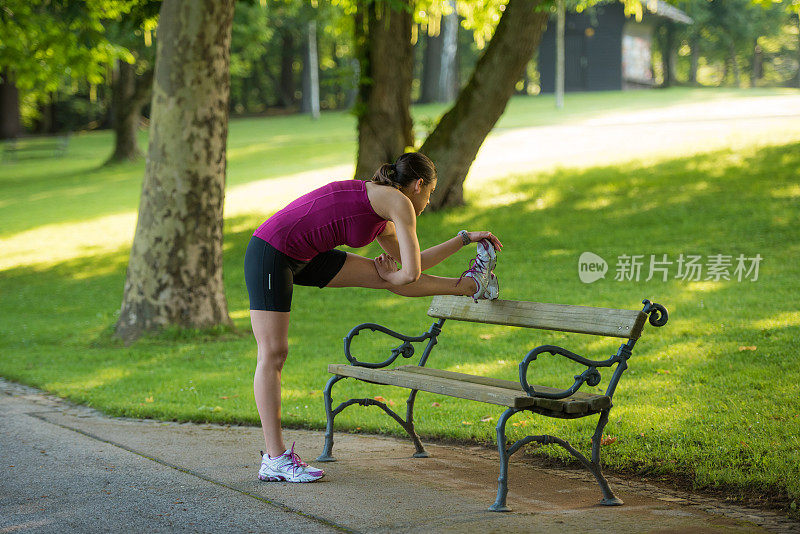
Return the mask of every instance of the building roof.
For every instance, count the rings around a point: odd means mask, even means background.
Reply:
[[[693,24],[693,19],[677,7],[673,6],[662,0],[640,0],[644,8],[649,12],[657,16],[663,17],[676,22],[687,24]]]

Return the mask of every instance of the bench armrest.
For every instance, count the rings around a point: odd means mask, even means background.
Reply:
[[[529,396],[553,399],[561,399],[574,395],[585,382],[590,386],[595,386],[600,383],[601,377],[598,367],[610,367],[624,358],[626,360],[623,349],[624,343],[616,355],[603,361],[590,360],[561,347],[552,345],[542,345],[530,351],[519,365],[519,371],[520,383],[523,389]],[[564,356],[588,367],[583,373],[574,376],[575,381],[570,388],[555,392],[538,391],[527,382],[527,373],[530,363],[538,358],[538,354],[547,353]]]
[[[376,323],[363,323],[353,328],[344,339],[344,353],[351,365],[372,368],[381,368],[389,366],[401,355],[405,358],[411,358],[415,353],[415,349],[412,343],[429,341],[420,360],[419,366],[424,366],[428,356],[433,347],[437,342],[437,337],[441,332],[441,327],[445,319],[441,319],[433,324],[429,330],[420,336],[407,336],[396,332]],[[390,357],[383,362],[375,363],[358,361],[352,354],[350,350],[352,339],[359,334],[362,330],[379,331],[404,342],[390,350]]]
[[[601,380],[600,368],[611,367],[618,364],[606,392],[606,396],[612,396],[623,372],[627,369],[627,361],[631,356],[636,339],[629,339],[627,343],[622,344],[615,355],[605,360],[590,360],[561,347],[550,345],[540,346],[530,351],[519,365],[519,371],[520,383],[524,391],[530,396],[554,399],[562,399],[575,394],[584,383],[592,387],[598,385]],[[564,356],[587,367],[586,371],[574,376],[575,381],[570,388],[558,391],[538,391],[528,383],[527,378],[528,367],[541,353],[547,353]],[[664,326],[668,320],[668,313],[665,307],[657,303],[653,303],[645,298],[642,312],[649,315],[649,321],[651,325],[658,327]]]

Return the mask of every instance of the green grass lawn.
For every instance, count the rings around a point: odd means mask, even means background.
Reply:
[[[469,205],[443,213],[425,214],[418,227],[422,246],[437,244],[463,228],[492,230],[505,242],[496,271],[502,282],[502,298],[639,309],[643,297],[668,307],[671,321],[662,329],[647,327],[620,385],[606,435],[616,440],[604,449],[605,463],[620,472],[682,478],[699,488],[720,488],[733,497],[765,495],[786,506],[800,498],[800,411],[797,378],[800,374],[800,312],[797,305],[800,142],[795,134],[791,143],[647,161],[632,160],[615,166],[511,176],[465,192]],[[7,257],[0,273],[0,375],[118,415],[164,419],[258,424],[252,391],[255,345],[250,333],[243,273],[243,254],[252,231],[269,213],[241,214],[226,220],[224,269],[229,307],[240,334],[168,332],[125,347],[108,337],[120,304],[132,229],[107,227],[108,216],[136,212],[144,163],[99,167],[111,149],[108,132],[74,136],[66,159],[25,160],[0,166],[0,245]],[[292,426],[324,428],[322,394],[328,362],[344,362],[341,339],[354,324],[372,320],[404,333],[420,334],[433,322],[425,314],[430,299],[407,299],[385,292],[355,289],[324,290],[296,287],[290,333],[290,353],[283,379],[284,422]],[[351,163],[355,145],[352,116],[333,112],[314,124],[303,117],[234,120],[230,129],[229,186],[312,169]],[[534,346],[552,343],[596,359],[612,354],[620,343],[583,336],[448,322],[428,364],[434,367],[516,380],[518,361]],[[687,281],[673,278],[645,281],[647,264],[640,281],[614,281],[617,257],[636,254],[677,260],[680,255],[762,255],[758,280]],[[416,420],[424,437],[491,442],[501,408],[422,393],[418,396]],[[575,111],[558,119],[567,121],[596,109],[642,108],[756,92],[677,91],[571,96]],[[568,422],[518,416],[509,428],[513,438],[536,432],[561,435],[586,450],[596,419]],[[354,407],[337,416],[338,428],[401,435],[399,427],[379,410]],[[511,127],[556,120],[545,99],[516,99],[500,126]],[[567,361],[546,355],[532,365],[530,382],[565,387],[578,369]],[[349,396],[381,396],[402,408],[406,390],[345,381],[335,386],[334,402]],[[593,251],[610,263],[607,278],[588,285],[579,281],[576,262],[583,251]],[[51,256],[55,244],[83,231],[98,234],[98,248]],[[394,340],[361,334],[353,348],[366,359],[381,360]],[[431,272],[444,275],[459,274],[471,256],[466,249]],[[28,237],[38,239],[36,258],[15,261],[12,248]],[[567,460],[559,448],[544,448],[534,452]],[[417,117],[436,115],[442,108],[416,109]],[[360,252],[377,255],[376,244]]]

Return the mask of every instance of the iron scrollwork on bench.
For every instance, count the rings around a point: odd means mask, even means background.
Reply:
[[[376,323],[363,323],[353,328],[344,339],[344,348],[345,356],[352,366],[372,368],[384,368],[392,364],[398,357],[411,358],[416,353],[412,343],[428,341],[419,362],[420,367],[424,366],[432,349],[437,343],[437,337],[441,332],[445,319],[439,319],[422,336],[407,336],[396,332]],[[324,449],[316,461],[325,462],[336,460],[332,457],[333,437],[333,422],[335,417],[346,408],[355,404],[363,406],[376,406],[380,408],[401,425],[411,437],[416,449],[414,457],[424,458],[428,456],[414,428],[413,411],[417,390],[412,390],[407,400],[406,419],[402,418],[385,403],[373,398],[353,399],[343,402],[333,410],[331,391],[334,384],[345,377],[340,375],[335,375],[328,380],[324,390],[324,398],[327,422]],[[402,344],[392,349],[390,357],[384,361],[379,363],[361,362],[351,354],[351,344],[354,337],[358,335],[363,330],[378,331],[401,340]]]
[[[414,337],[401,334],[375,323],[363,323],[353,328],[344,339],[344,352],[347,359],[352,365],[371,368],[383,368],[389,366],[400,356],[407,358],[413,357],[415,353],[415,349],[412,343],[422,342],[430,340],[418,365],[424,366],[430,351],[436,343],[436,338],[441,332],[441,324],[445,321],[441,320],[432,325],[430,329],[422,335]],[[354,337],[358,335],[362,330],[379,331],[404,342],[397,347],[391,349],[391,356],[383,362],[375,363],[358,361],[351,353],[351,344]]]
[[[521,387],[531,396],[553,399],[562,399],[572,396],[585,382],[590,386],[597,386],[602,378],[596,367],[609,367],[619,361],[619,354],[604,361],[590,360],[561,347],[550,345],[542,345],[530,351],[519,365],[519,374]],[[527,382],[527,373],[530,363],[538,358],[538,354],[549,353],[555,355],[561,355],[588,367],[586,371],[574,377],[576,381],[570,388],[556,392],[538,391]]]
[[[631,339],[622,344],[615,355],[605,360],[599,361],[586,358],[561,347],[553,345],[542,345],[530,351],[519,365],[519,377],[522,388],[531,396],[552,399],[563,399],[574,395],[585,382],[591,387],[598,385],[602,379],[598,367],[604,368],[619,364],[613,376],[606,394],[611,397],[622,373],[627,367],[626,361],[631,357],[635,340]],[[571,387],[557,392],[538,391],[527,382],[527,373],[530,363],[543,353],[564,356],[571,360],[586,366],[587,368],[583,373],[574,376],[575,381]],[[645,305],[641,313],[648,314],[650,324],[657,327],[664,326],[668,319],[668,313],[664,306],[645,299],[641,302]]]

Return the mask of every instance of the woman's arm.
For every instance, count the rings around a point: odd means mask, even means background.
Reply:
[[[463,247],[463,242],[459,235],[440,244],[429,248],[421,252],[421,269],[424,271],[440,263],[452,255]],[[387,254],[393,258],[398,258],[400,253],[393,222],[389,221],[383,233],[377,238],[380,245]],[[468,232],[471,242],[475,242],[488,238],[499,251],[502,247],[502,243],[490,232],[483,231],[479,232]]]
[[[394,232],[394,236],[390,237],[386,235],[386,229],[379,238],[379,243],[382,247],[385,245],[399,256],[402,267],[398,271],[396,267],[389,266],[386,261],[376,261],[376,267],[380,276],[385,280],[395,285],[405,285],[417,281],[422,273],[420,250],[416,232],[416,214],[412,203],[408,198],[401,194],[394,197],[395,200],[389,208],[388,212],[390,219],[386,226],[392,225]]]
[[[464,246],[459,235],[440,244],[429,248],[421,252],[421,261],[423,271],[437,265],[452,255]]]

